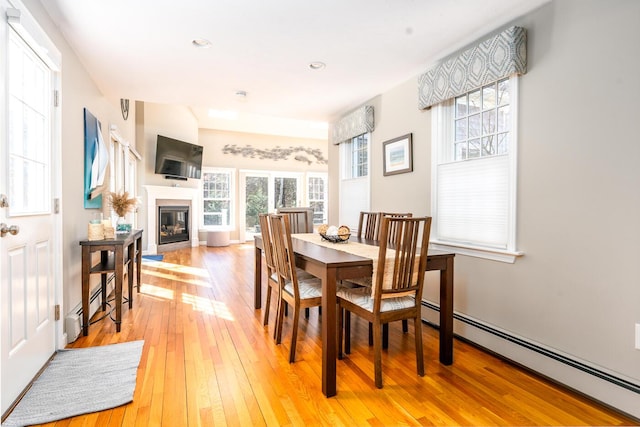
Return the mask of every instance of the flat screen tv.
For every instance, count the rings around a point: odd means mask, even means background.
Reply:
[[[203,156],[203,147],[201,146],[178,140],[160,135],[157,138],[156,152],[155,173],[165,175],[166,178],[180,179],[185,180],[188,178],[200,179]]]

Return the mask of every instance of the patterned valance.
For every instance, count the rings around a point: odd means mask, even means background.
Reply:
[[[513,74],[526,74],[527,61],[526,52],[526,32],[524,28],[514,26],[491,38],[486,40],[456,56],[447,59],[437,66],[420,76],[418,82],[418,109],[425,109],[444,100],[450,99],[487,84],[509,76]]]
[[[373,106],[363,106],[345,116],[331,125],[330,140],[334,145],[339,144],[354,137],[373,131],[375,126],[374,123],[374,111]]]

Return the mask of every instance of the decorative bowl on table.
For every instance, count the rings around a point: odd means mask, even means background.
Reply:
[[[333,226],[329,226],[324,224],[318,227],[318,232],[323,239],[333,243],[345,243],[349,241],[350,235],[350,231],[349,227],[343,225],[339,227]]]

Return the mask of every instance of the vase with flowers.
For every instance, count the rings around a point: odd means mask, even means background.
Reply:
[[[134,198],[130,198],[128,192],[125,191],[121,193],[110,192],[108,196],[108,201],[111,207],[118,217],[116,228],[116,234],[125,234],[131,232],[132,225],[127,223],[125,218],[126,214],[133,210],[138,201]]]

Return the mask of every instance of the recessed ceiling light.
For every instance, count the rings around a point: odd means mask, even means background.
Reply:
[[[326,66],[326,64],[322,62],[318,61],[314,61],[314,62],[309,63],[309,68],[312,70],[320,70],[325,68]]]
[[[194,47],[201,48],[208,48],[212,46],[212,43],[208,40],[201,38],[197,38],[192,40],[192,44]]]

